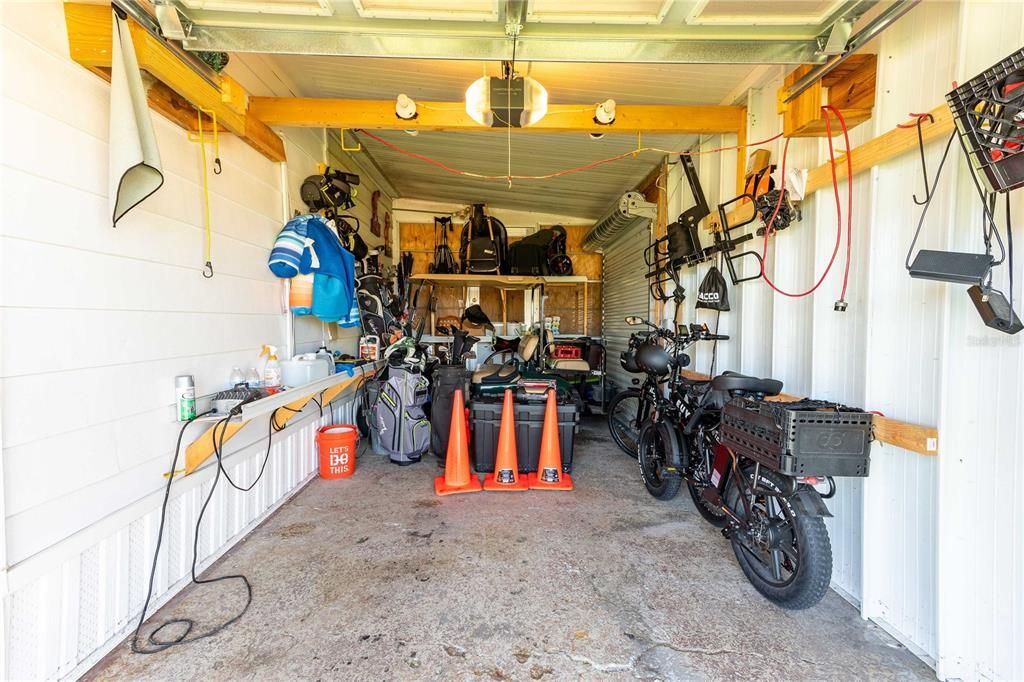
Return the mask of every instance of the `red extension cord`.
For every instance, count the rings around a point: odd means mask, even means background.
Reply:
[[[845,303],[851,262],[852,232],[852,162],[850,152],[851,147],[846,123],[840,111],[832,106],[827,105],[822,107],[826,127],[829,150],[831,173],[837,212],[837,225],[836,242],[828,264],[818,280],[810,289],[799,293],[788,292],[781,289],[770,279],[765,270],[764,260],[767,256],[768,237],[774,232],[772,227],[780,209],[784,194],[786,162],[790,138],[785,139],[781,164],[780,193],[771,217],[765,227],[762,251],[761,275],[767,284],[776,292],[785,296],[795,298],[807,296],[819,288],[830,271],[835,261],[840,246],[842,234],[842,214],[836,170],[836,162],[832,138],[830,111],[836,115],[842,128],[846,149],[848,195],[847,208],[847,246],[842,291],[839,301]]]

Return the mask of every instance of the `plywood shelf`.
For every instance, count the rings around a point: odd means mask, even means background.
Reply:
[[[505,290],[527,290],[541,285],[548,286],[565,286],[586,284],[588,279],[584,276],[523,276],[499,275],[446,274],[420,274],[411,276],[410,280],[429,282],[437,286],[452,287],[468,287],[495,288]]]
[[[376,374],[384,362],[380,361],[376,364],[359,366],[351,376],[346,372],[337,373],[302,386],[289,389],[243,405],[240,416],[230,419],[215,435],[214,430],[224,417],[216,417],[216,422],[186,448],[184,473],[189,475],[214,453],[216,436],[217,446],[221,446],[255,418],[274,413],[283,408],[287,411],[273,418],[281,428],[294,417],[317,395],[322,396],[322,405],[327,405],[346,389]]]

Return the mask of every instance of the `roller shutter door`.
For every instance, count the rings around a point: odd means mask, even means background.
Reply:
[[[619,363],[619,354],[627,348],[630,334],[638,329],[625,324],[624,317],[632,315],[649,318],[650,299],[645,275],[647,271],[643,253],[650,241],[650,221],[644,222],[626,231],[603,249],[602,333],[607,349],[607,378],[609,383],[621,389],[629,386],[635,376],[623,370]]]

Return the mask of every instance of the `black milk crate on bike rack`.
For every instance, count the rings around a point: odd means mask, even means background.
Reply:
[[[1021,121],[1024,116],[1024,86],[1020,83],[1024,74],[1024,47],[948,93],[946,99],[953,116],[955,125],[974,168],[981,171],[990,189],[995,192],[1004,192],[1024,185],[1024,132],[1021,127]]]
[[[738,455],[747,457],[783,474],[793,476],[838,476],[865,477],[869,474],[872,414],[826,401],[805,400],[790,402],[758,401],[740,397],[727,403],[722,413],[721,427],[722,441]]]

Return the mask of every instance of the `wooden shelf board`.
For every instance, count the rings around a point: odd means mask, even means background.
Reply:
[[[429,282],[438,286],[457,287],[487,287],[508,290],[526,290],[540,285],[551,286],[565,286],[583,284],[587,282],[586,276],[570,276],[560,277],[496,275],[446,274],[417,274],[411,276],[410,280]]]

